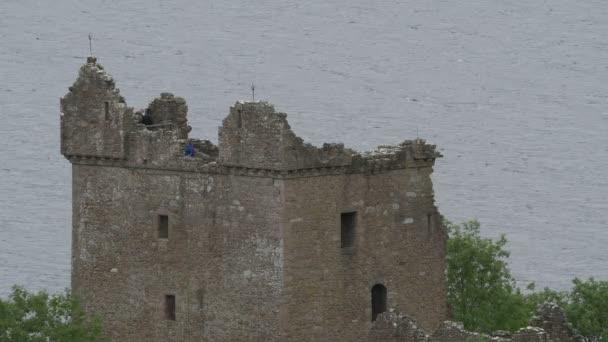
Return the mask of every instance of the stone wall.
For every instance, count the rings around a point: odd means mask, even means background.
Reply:
[[[292,179],[285,182],[285,251],[285,309],[295,316],[287,327],[291,340],[318,341],[324,336],[333,340],[357,341],[371,329],[371,288],[376,284],[381,284],[387,288],[388,305],[405,311],[427,329],[433,329],[447,317],[446,292],[444,281],[446,235],[433,202],[433,192],[430,178],[431,168],[394,170],[376,175],[352,174]],[[343,212],[356,212],[356,223],[353,246],[341,248],[340,217]],[[314,325],[316,330],[306,329]]]
[[[62,101],[62,152],[73,165],[73,213],[72,286],[88,313],[100,315],[112,341],[367,341],[373,332],[371,289],[378,283],[386,288],[386,304],[405,312],[431,331],[447,318],[446,291],[444,275],[446,232],[434,202],[431,175],[435,158],[440,157],[433,146],[419,139],[361,154],[336,143],[316,147],[305,143],[291,131],[285,115],[266,102],[236,102],[220,128],[218,147],[209,141],[189,138],[186,101],[165,92],[150,103],[154,125],[143,125],[141,115],[126,106],[112,79],[93,58],[82,67],[77,81]],[[348,246],[343,245],[343,214],[354,218]],[[175,296],[175,320],[167,312],[166,295]],[[183,150],[188,143],[195,147],[195,157],[186,156]],[[160,233],[166,219],[168,238]]]
[[[113,340],[122,341],[211,341],[229,341],[274,340],[278,333],[278,317],[280,293],[283,282],[281,268],[283,258],[279,223],[281,214],[279,190],[274,181],[268,178],[198,174],[161,173],[151,170],[75,165],[73,174],[74,202],[73,289],[80,296],[87,311],[101,315]],[[176,295],[176,321],[165,320],[163,299],[166,294]],[[158,236],[158,215],[167,215],[169,220],[169,238],[163,239]]]

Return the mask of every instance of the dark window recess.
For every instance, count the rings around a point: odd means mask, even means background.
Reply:
[[[110,120],[109,106],[109,102],[108,101],[104,101],[104,110],[105,120],[108,121]]]
[[[432,229],[432,219],[433,215],[429,213],[428,215],[427,213],[427,227],[430,232]]]
[[[372,300],[372,321],[375,321],[378,315],[386,311],[387,309],[387,291],[386,287],[381,284],[377,284],[372,287],[371,292]]]
[[[169,220],[168,215],[159,215],[158,218],[158,237],[161,238],[168,239],[169,237]]]
[[[165,295],[165,319],[175,321],[176,319],[176,312],[175,314],[176,308],[175,295]]]
[[[341,248],[353,247],[355,239],[356,217],[356,212],[351,212],[347,213],[341,213]]]

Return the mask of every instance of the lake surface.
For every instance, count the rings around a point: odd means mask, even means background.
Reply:
[[[518,281],[566,289],[574,276],[608,279],[608,4],[603,0],[378,1],[348,0],[219,1],[1,0],[0,13],[0,294],[6,294],[12,284],[58,291],[70,285],[71,166],[59,153],[59,97],[64,96],[89,52],[87,34],[93,34],[93,53],[114,77],[129,105],[140,109],[165,90],[187,98],[193,137],[217,140],[217,129],[231,104],[250,95],[251,82],[256,84],[256,97],[273,102],[278,110],[286,112],[295,132],[311,143],[341,142],[360,151],[418,136],[438,145],[445,157],[437,161],[433,177],[437,203],[442,213],[453,222],[477,217],[486,236],[508,235],[512,272]]]

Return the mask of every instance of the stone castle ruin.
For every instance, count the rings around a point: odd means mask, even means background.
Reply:
[[[382,146],[371,153],[358,153],[339,144],[309,145],[293,133],[284,115],[267,102],[236,102],[220,126],[218,146],[208,141],[189,138],[186,101],[166,92],[149,104],[152,123],[143,124],[141,114],[128,107],[112,78],[93,57],[89,57],[67,95],[61,99],[61,152],[72,164],[73,235],[72,240],[72,287],[87,313],[101,316],[106,334],[114,341],[409,341],[390,327],[404,327],[392,321],[388,308],[397,308],[426,331],[435,331],[448,317],[444,271],[447,235],[436,207],[430,177],[435,159],[441,156],[434,147],[419,139],[392,146]],[[187,146],[194,149],[194,156],[183,153]]]
[[[448,321],[444,322],[429,336],[424,330],[417,326],[416,322],[401,313],[390,311],[380,314],[371,331],[369,341],[380,342],[583,342],[587,341],[581,336],[576,334],[561,308],[555,304],[546,303],[539,306],[536,311],[536,315],[531,319],[528,326],[512,334],[507,332],[497,332],[492,336],[466,331],[461,323]]]

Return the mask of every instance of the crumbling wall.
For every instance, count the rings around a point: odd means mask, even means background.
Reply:
[[[497,339],[493,338],[491,339],[487,336],[482,334],[471,332],[465,330],[462,323],[458,322],[446,321],[440,325],[438,329],[432,334],[431,341],[438,342],[470,342],[501,341],[505,341],[501,339]]]
[[[548,334],[553,342],[558,342],[573,341],[582,342],[583,338],[575,333],[571,324],[568,322],[564,312],[558,305],[551,303],[546,303],[538,307],[535,317],[532,318],[530,322],[530,326],[541,328]]]
[[[151,112],[153,123],[153,125],[147,129],[154,130],[171,129],[177,131],[177,139],[187,139],[191,128],[187,123],[187,114],[188,108],[185,99],[180,97],[176,97],[171,93],[164,92],[160,97],[155,99],[149,104],[148,108]]]
[[[206,164],[216,161],[219,154],[218,147],[208,140],[192,139],[187,138],[191,128],[187,123],[187,105],[185,100],[170,93],[162,93],[161,96],[151,101],[149,107],[153,120],[153,125],[143,125],[141,112],[136,113],[137,121],[127,135],[128,155],[128,160],[140,166],[181,169],[184,161],[191,163]],[[187,144],[193,144],[195,151],[194,156],[185,156],[184,149]]]
[[[398,342],[402,341],[417,342],[430,342],[434,341],[421,329],[417,326],[415,321],[408,317],[400,313],[390,310],[390,311],[380,314],[374,323],[369,335],[369,341],[380,342]]]
[[[513,342],[557,342],[552,339],[547,332],[542,329],[534,327],[529,326],[524,328],[519,329],[512,337],[510,341]],[[563,340],[563,342],[575,341],[573,340]]]
[[[230,110],[230,114],[225,118],[219,130],[219,154],[220,162],[229,165],[237,165],[252,168],[260,168],[280,170],[346,165],[350,164],[352,151],[344,148],[343,144],[326,144],[320,149],[308,144],[304,144],[303,140],[295,135],[291,130],[286,118],[286,114],[277,112],[271,104],[266,102],[237,102]]]
[[[209,140],[191,139],[189,141],[193,146],[195,150],[195,156],[200,154],[202,158],[207,158],[210,160],[216,160],[219,155],[219,148]]]
[[[391,169],[397,169],[415,166],[415,165],[428,166],[437,158],[443,157],[436,149],[436,145],[428,145],[424,139],[417,139],[415,140],[406,140],[397,145],[382,145],[373,151],[358,153],[353,156],[352,167],[353,171],[358,172],[367,172],[376,170]]]
[[[414,320],[398,312],[392,311],[381,314],[373,325],[370,334],[369,342],[478,342],[584,342],[584,337],[575,334],[562,309],[554,304],[546,303],[538,306],[536,314],[530,321],[528,327],[522,328],[513,334],[503,333],[499,336],[490,336],[465,330],[462,323],[449,321],[443,322],[430,336],[422,329],[417,326]]]
[[[407,140],[398,145],[385,145],[372,152],[358,153],[350,149],[345,148],[343,144],[327,143],[320,148],[307,144],[299,137],[294,134],[287,121],[285,113],[276,112],[273,106],[266,102],[237,102],[230,110],[230,114],[225,118],[219,130],[219,162],[228,165],[237,165],[250,168],[260,168],[280,170],[295,170],[347,166],[353,172],[371,172],[409,167],[430,162],[422,166],[429,166],[437,158],[442,156],[436,151],[435,145],[428,145],[423,139]]]

